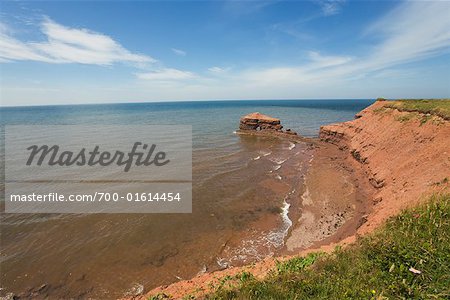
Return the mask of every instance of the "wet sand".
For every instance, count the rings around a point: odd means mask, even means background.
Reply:
[[[292,224],[287,235],[283,249],[275,255],[276,260],[284,260],[296,255],[320,249],[324,251],[332,250],[335,244],[342,241],[351,242],[357,229],[364,221],[371,208],[367,201],[374,191],[372,186],[366,180],[364,173],[359,164],[343,151],[336,146],[316,140],[299,138],[297,141],[305,146],[302,151],[311,151],[312,155],[307,165],[307,171],[301,182],[295,186],[297,201],[293,201],[288,214]],[[189,280],[183,280],[173,284],[162,286],[152,290],[139,300],[158,293],[164,293],[176,299],[180,299],[187,294],[200,296],[210,291],[212,285],[219,283],[220,279],[228,275],[232,276],[243,271],[248,271],[258,278],[264,277],[275,265],[275,257],[268,256],[253,264],[240,267],[233,267],[216,272],[201,274]]]
[[[301,215],[286,242],[287,253],[289,254],[312,247],[317,247],[338,241],[354,234],[356,230],[364,220],[364,216],[370,212],[371,207],[366,200],[370,198],[374,191],[373,187],[365,179],[365,175],[359,165],[350,157],[336,146],[320,142],[316,142],[314,156],[305,181],[306,189],[301,197],[301,205],[300,209]]]

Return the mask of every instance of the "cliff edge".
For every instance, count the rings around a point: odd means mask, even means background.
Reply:
[[[335,144],[343,151],[347,152],[360,163],[369,181],[376,189],[375,195],[372,200],[373,204],[373,211],[367,216],[367,221],[358,229],[358,233],[366,233],[379,225],[387,218],[398,213],[404,208],[416,205],[425,195],[448,188],[450,177],[450,122],[440,114],[435,114],[431,111],[403,109],[400,101],[377,101],[356,115],[354,120],[342,123],[322,126],[320,130],[320,139],[325,142]],[[450,102],[446,100],[441,100],[447,107]],[[414,102],[403,102],[409,105]]]

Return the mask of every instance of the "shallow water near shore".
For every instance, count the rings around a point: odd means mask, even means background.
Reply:
[[[96,124],[172,124],[193,126],[193,214],[113,214],[105,215],[41,214],[37,215],[1,214],[1,293],[12,292],[16,294],[33,291],[38,295],[50,295],[57,298],[81,297],[114,298],[135,292],[143,286],[144,290],[194,276],[198,273],[252,262],[281,252],[293,220],[296,220],[303,190],[303,182],[312,153],[307,144],[273,138],[235,135],[240,116],[256,111],[280,118],[283,125],[309,137],[316,136],[321,125],[349,120],[359,111],[373,102],[368,100],[338,100],[298,101],[275,100],[271,101],[233,101],[57,106],[1,108],[2,136],[5,124],[91,124],[94,131]],[[2,177],[4,167],[2,158]]]

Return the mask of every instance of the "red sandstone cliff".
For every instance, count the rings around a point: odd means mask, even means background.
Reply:
[[[374,206],[373,212],[368,216],[368,220],[357,232],[364,233],[377,226],[388,217],[396,214],[406,207],[416,204],[426,194],[446,188],[450,179],[450,122],[438,116],[427,115],[411,112],[401,112],[395,109],[384,107],[388,102],[378,101],[356,115],[356,119],[348,122],[324,126],[320,129],[320,140],[334,144],[344,151],[348,151],[356,160],[360,162],[367,175],[367,179],[378,190],[373,198]]]

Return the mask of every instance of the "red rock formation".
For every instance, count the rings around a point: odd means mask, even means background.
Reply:
[[[283,127],[280,123],[280,119],[275,118],[262,114],[258,112],[248,114],[240,119],[240,127],[239,125],[240,130],[249,131],[272,131],[296,135],[296,133],[289,129],[282,131]]]

